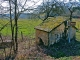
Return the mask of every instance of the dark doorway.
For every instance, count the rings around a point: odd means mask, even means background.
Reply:
[[[39,45],[44,45],[44,43],[40,37],[39,40]]]

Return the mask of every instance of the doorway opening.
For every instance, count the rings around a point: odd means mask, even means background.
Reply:
[[[39,45],[44,45],[44,43],[40,37],[39,40]]]

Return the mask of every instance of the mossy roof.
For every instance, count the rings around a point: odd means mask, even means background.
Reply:
[[[60,17],[53,18],[55,17],[48,17],[48,19],[43,22],[39,25],[34,28],[41,30],[48,32],[52,31],[53,29],[57,27],[63,22],[64,22],[65,19],[64,18],[59,16]]]

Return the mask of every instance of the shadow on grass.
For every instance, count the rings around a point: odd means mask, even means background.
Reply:
[[[73,56],[80,56],[80,42],[75,40],[72,40],[71,43],[67,43],[69,42],[66,40],[61,40],[60,42],[56,43],[53,45],[47,48],[48,47],[45,47],[43,52],[48,55],[55,58],[65,57],[66,55],[66,57]]]

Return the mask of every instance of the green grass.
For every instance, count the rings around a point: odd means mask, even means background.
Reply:
[[[35,35],[34,36],[35,32],[35,31],[34,27],[40,24],[42,21],[38,19],[19,19],[18,22],[18,34],[20,37],[21,33],[22,32],[24,36],[34,37]],[[11,35],[11,32],[10,23],[1,31],[2,35],[6,36]],[[0,19],[0,28],[4,25],[10,21],[5,19]],[[80,28],[80,23],[79,19],[73,19],[73,21],[76,21],[76,26],[79,30]],[[80,34],[80,31],[77,31],[76,35],[78,36],[76,36],[80,41],[80,36],[79,38]]]
[[[18,31],[20,36],[21,31],[24,35],[30,36],[30,37],[34,36],[35,32],[35,31],[34,27],[40,24],[41,22],[41,20],[33,20],[35,19],[31,20],[24,20],[20,19],[19,21],[18,19],[18,26],[19,30]]]
[[[38,19],[19,19],[18,22],[18,34],[20,37],[21,33],[22,32],[24,36],[34,37],[35,29],[33,28],[42,22],[42,21]],[[12,34],[11,33],[10,23],[1,31],[2,35],[6,36],[7,34],[7,36]],[[10,21],[8,20],[0,20],[0,27],[1,27],[7,23],[8,22]]]
[[[69,57],[63,57],[65,58],[62,57],[58,59],[60,60],[73,60],[71,56]]]

